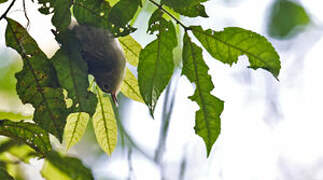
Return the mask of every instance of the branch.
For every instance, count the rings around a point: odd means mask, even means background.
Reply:
[[[10,10],[13,6],[16,1],[17,0],[13,0],[5,12],[1,15],[0,20],[0,21],[4,18],[6,18],[6,16]]]
[[[183,27],[185,31],[190,30],[190,28],[186,26],[179,20],[173,15],[161,6],[164,6],[161,4],[159,4],[153,0],[149,0],[151,3],[158,7],[158,9],[162,10],[164,12],[168,15],[174,20],[176,21],[176,23]]]

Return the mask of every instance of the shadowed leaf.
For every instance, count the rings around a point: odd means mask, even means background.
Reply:
[[[116,20],[114,18],[110,17],[110,14],[113,8],[111,8],[111,7],[107,1],[99,0],[75,0],[74,3],[73,12],[75,17],[80,24],[85,24],[94,26],[100,28],[108,29],[111,33],[112,32],[115,37],[124,36],[125,36],[136,30],[136,29],[128,25],[121,26],[119,23],[115,24],[114,24]],[[114,11],[118,11],[120,10],[116,7]],[[114,20],[111,22],[109,21]],[[120,14],[117,15],[120,16]]]
[[[10,175],[9,174],[5,168],[1,167],[0,168],[0,179],[3,180],[14,180],[14,178]]]
[[[41,175],[47,180],[59,180],[57,179],[64,180],[94,180],[91,170],[83,165],[83,163],[79,159],[72,157],[64,156],[54,151],[50,151],[52,152],[47,153],[46,160],[41,171]]]
[[[22,57],[24,65],[22,71],[16,73],[17,83],[17,93],[24,104],[28,103],[32,104],[35,109],[33,119],[39,126],[48,131],[58,138],[61,142],[68,113],[63,96],[62,89],[58,88],[58,84],[55,70],[51,62],[47,58],[45,54],[41,51],[35,41],[31,38],[23,27],[15,21],[8,19],[8,23],[6,33],[6,45],[16,50]]]
[[[180,8],[192,7],[193,6],[202,3],[200,2],[205,2],[209,0],[161,0],[161,4],[164,4],[170,7],[175,9]]]
[[[214,87],[212,82],[211,77],[208,73],[208,68],[203,59],[202,54],[202,49],[194,43],[191,40],[186,32],[184,36],[183,57],[183,65],[182,74],[186,76],[190,81],[195,84],[196,88],[194,94],[188,98],[194,101],[199,105],[200,109],[196,112],[195,121],[195,133],[202,137],[205,143],[207,151],[207,156],[209,156],[212,147],[214,143],[220,134],[221,126],[220,116],[223,110],[223,101],[214,96],[210,94]]]
[[[156,10],[151,17],[149,21],[149,26],[148,31],[151,33],[157,33],[157,39],[148,44],[140,53],[139,59],[138,72],[138,77],[140,92],[145,102],[149,108],[150,112],[152,116],[158,99],[160,95],[167,85],[173,73],[174,69],[173,49],[177,46],[177,40],[174,26],[171,21],[166,21],[162,16],[162,11]]]
[[[222,31],[219,32],[210,30],[204,30],[199,26],[191,26],[192,30],[195,36],[201,43],[206,50],[215,58],[219,60],[224,63],[232,65],[233,63],[237,63],[238,57],[242,55],[246,55],[249,59],[250,64],[249,68],[256,69],[261,68],[271,72],[274,77],[277,78],[279,74],[281,66],[280,65],[280,60],[279,56],[271,44],[262,36],[256,33],[240,28],[236,27],[232,27],[226,28]]]
[[[24,122],[12,122],[8,120],[0,120],[0,134],[11,138],[15,140],[23,142],[31,147],[36,151],[44,155],[45,154],[52,149],[51,148],[48,133],[35,124]]]

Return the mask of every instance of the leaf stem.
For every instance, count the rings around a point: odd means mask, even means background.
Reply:
[[[16,1],[17,0],[13,0],[9,6],[3,14],[1,15],[0,20],[1,21],[4,17],[5,19],[7,15],[10,10],[13,6]]]
[[[159,4],[153,0],[149,0],[149,2],[150,2],[156,6],[158,7],[158,9],[162,10],[164,12],[174,20],[175,20],[177,24],[178,24],[183,27],[185,31],[190,30],[190,28],[186,26],[179,20],[173,15],[164,8],[163,9],[163,5],[161,4]]]

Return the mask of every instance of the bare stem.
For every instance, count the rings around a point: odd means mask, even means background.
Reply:
[[[17,0],[13,0],[9,6],[3,14],[1,15],[0,20],[1,21],[4,17],[5,19],[7,15],[10,10],[13,6],[16,1]]]

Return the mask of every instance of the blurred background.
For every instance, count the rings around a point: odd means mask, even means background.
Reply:
[[[121,180],[126,179],[149,180],[161,179],[170,180],[260,180],[323,180],[323,117],[322,112],[323,88],[322,84],[323,17],[322,12],[323,2],[319,0],[211,0],[204,3],[209,18],[181,18],[185,25],[201,25],[205,28],[219,30],[229,26],[237,26],[262,34],[271,41],[281,57],[281,70],[278,81],[268,72],[261,70],[256,71],[246,68],[249,62],[245,56],[240,57],[239,62],[231,67],[223,64],[204,52],[204,56],[215,87],[212,93],[226,102],[222,118],[222,131],[211,152],[210,157],[206,158],[205,145],[201,138],[194,133],[195,112],[199,107],[187,98],[194,93],[194,88],[185,77],[180,77],[180,69],[175,72],[170,85],[160,98],[156,108],[154,121],[150,116],[146,106],[120,96],[119,117],[119,133],[118,146],[110,158],[98,146],[90,123],[87,131],[82,140],[66,153],[80,158],[93,171],[95,178],[101,180],[112,179]],[[23,117],[30,117],[34,109],[29,105],[22,105],[15,91],[15,72],[20,71],[23,64],[15,51],[5,46],[5,21],[0,21],[0,120],[12,112]],[[37,10],[37,5],[27,1],[27,11],[30,21],[28,31],[48,57],[52,56],[59,47],[50,31],[53,27],[50,20],[51,16],[43,16]],[[156,37],[146,34],[147,21],[155,7],[146,2],[134,25],[138,30],[132,35],[143,47]],[[18,178],[34,180],[43,179],[38,171],[42,168],[43,160],[30,159],[30,164],[20,163],[13,165]],[[28,24],[23,13],[22,3],[18,1],[9,16],[23,24]],[[5,11],[10,2],[0,5],[0,14]],[[56,148],[64,151],[65,147],[56,143]]]

